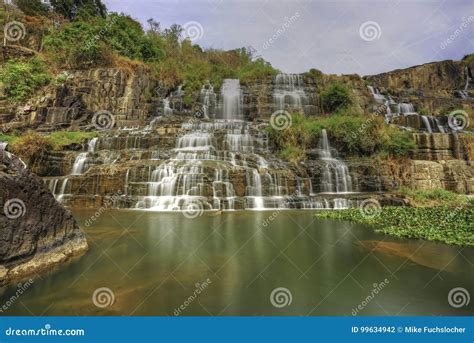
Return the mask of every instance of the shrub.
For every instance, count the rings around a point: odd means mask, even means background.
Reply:
[[[350,89],[345,85],[336,83],[330,85],[321,92],[321,100],[323,107],[326,111],[332,112],[340,109],[347,108],[352,102],[350,95]]]
[[[306,117],[298,113],[292,113],[292,123],[290,127],[281,131],[276,130],[269,126],[268,131],[270,139],[281,152],[290,147],[298,149],[303,152],[317,146],[322,130],[326,128],[332,146],[346,155],[359,155],[368,156],[380,153],[393,156],[403,156],[408,154],[415,146],[412,135],[385,124],[382,118],[364,115],[353,109],[338,110],[336,114],[326,117]],[[297,154],[293,153],[292,156],[298,156],[304,158],[304,154]],[[282,156],[290,156],[288,152]]]
[[[9,99],[14,102],[23,100],[34,91],[43,86],[48,84],[50,80],[50,76],[45,67],[44,61],[37,57],[27,60],[29,61],[10,60],[6,63],[0,72],[0,83],[2,83],[5,89],[5,93]]]
[[[28,131],[27,133],[13,141],[10,148],[12,152],[21,158],[33,169],[39,166],[42,160],[49,152],[53,150],[53,145],[48,138],[37,133],[32,131]]]
[[[51,32],[44,39],[44,48],[50,59],[54,61],[59,67],[64,67],[70,69],[79,69],[109,63],[108,53],[106,48],[101,40],[95,38],[100,31],[100,23],[95,24],[83,22],[73,22],[64,25],[60,30]]]

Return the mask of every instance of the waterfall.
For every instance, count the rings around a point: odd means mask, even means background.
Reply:
[[[227,120],[232,119],[241,119],[243,116],[243,100],[242,91],[240,85],[240,81],[237,79],[224,79],[223,82],[221,91],[222,103],[221,107],[222,109],[222,118]]]
[[[399,115],[400,114],[402,114],[404,115],[416,113],[414,108],[413,104],[409,103],[399,103],[397,106]]]
[[[65,178],[62,183],[59,194],[55,195],[55,197],[58,202],[62,202],[65,194],[66,188],[68,184],[69,179],[67,178]]]
[[[169,97],[168,97],[163,100],[163,113],[165,116],[174,114],[173,113],[173,109],[170,106],[170,101]]]
[[[367,86],[367,87],[371,93],[375,101],[382,104],[387,100],[385,96],[381,94],[378,88],[371,86]]]
[[[433,116],[421,116],[422,122],[425,130],[430,134],[435,132],[446,133],[446,131],[442,124],[440,123],[439,119]]]
[[[421,115],[422,121],[423,123],[425,128],[430,134],[433,133],[433,129],[432,129],[430,121],[429,122],[428,117],[423,115],[422,117]]]
[[[302,75],[298,74],[289,74],[281,73],[276,75],[274,82],[274,90],[273,94],[274,102],[276,110],[283,110],[287,108],[304,110],[304,106],[308,104],[308,98],[305,92],[304,87]]]
[[[85,167],[87,163],[87,153],[80,153],[76,158],[72,168],[71,174],[74,175],[81,175],[84,171]]]
[[[469,74],[469,70],[468,66],[465,66],[464,71],[465,78],[466,80],[463,90],[456,91],[460,96],[463,99],[470,99],[470,97],[468,91],[470,84],[471,78]]]
[[[210,116],[214,117],[215,115],[216,99],[216,94],[214,93],[214,89],[212,85],[208,84],[202,86],[200,94],[200,100],[203,106],[202,109],[204,118],[209,118]]]
[[[98,139],[96,136],[95,138],[93,138],[89,141],[88,146],[88,152],[95,152],[96,147]]]
[[[8,143],[6,142],[0,142],[0,150],[4,151],[8,145]]]
[[[321,161],[324,161],[320,188],[323,193],[337,193],[352,192],[352,181],[347,166],[344,162],[333,157],[326,130],[324,128],[321,133],[321,137],[319,147]]]

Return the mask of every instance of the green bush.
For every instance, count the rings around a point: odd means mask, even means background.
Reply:
[[[44,61],[37,57],[35,57],[26,61],[12,60],[7,61],[0,71],[0,81],[5,89],[5,93],[8,99],[13,102],[24,100],[26,97],[39,88],[46,85],[50,82],[51,78],[47,70],[46,69]]]
[[[105,24],[103,20],[99,20],[96,23],[79,21],[66,24],[59,30],[53,31],[44,38],[44,48],[50,59],[54,61],[58,66],[70,69],[78,69],[105,64],[108,62],[108,52],[102,40],[97,38],[101,28],[101,24]]]
[[[43,159],[49,152],[53,150],[53,145],[50,140],[46,137],[39,134],[33,131],[28,131],[23,135],[14,140],[10,147],[11,151],[21,158],[26,163],[33,169],[37,168],[41,163]]]
[[[321,99],[322,105],[325,111],[333,112],[339,109],[343,109],[348,107],[352,102],[350,94],[350,90],[347,86],[342,84],[334,83],[325,88],[321,93]]]
[[[275,130],[272,126],[268,127],[269,137],[281,152],[291,147],[303,152],[318,145],[322,129],[326,129],[332,146],[345,155],[358,155],[367,156],[382,153],[392,156],[406,156],[415,146],[412,135],[385,124],[382,118],[364,115],[353,109],[338,110],[334,115],[324,117],[306,117],[298,113],[293,113],[291,126],[283,131]],[[306,157],[302,154],[293,154],[293,156]],[[289,156],[286,152],[283,156]]]

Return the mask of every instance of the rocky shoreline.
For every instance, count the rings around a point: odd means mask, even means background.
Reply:
[[[82,255],[88,248],[86,239],[70,212],[57,202],[39,177],[32,173],[20,159],[5,151],[0,151],[0,202],[2,206],[0,213],[0,285],[28,278],[38,273],[50,270],[55,267],[74,257]]]

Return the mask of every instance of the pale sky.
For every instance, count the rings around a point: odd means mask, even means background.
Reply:
[[[445,59],[461,59],[464,55],[474,52],[474,0],[305,0],[104,0],[110,11],[124,12],[146,25],[146,20],[153,17],[163,28],[175,23],[182,25],[188,24],[190,35],[196,35],[194,42],[205,48],[231,49],[250,45],[266,60],[281,71],[299,73],[316,67],[326,73],[346,74],[353,73],[364,75],[377,73]],[[272,37],[277,37],[270,43]]]

